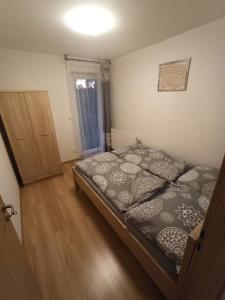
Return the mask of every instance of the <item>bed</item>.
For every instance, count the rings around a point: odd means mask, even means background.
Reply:
[[[176,299],[184,282],[186,273],[190,265],[193,253],[197,245],[203,222],[218,175],[218,170],[207,166],[195,166],[173,157],[162,151],[152,149],[141,144],[137,144],[111,152],[102,153],[76,163],[73,169],[75,188],[78,192],[79,188],[85,193],[142,265],[153,280],[159,287],[168,299]]]

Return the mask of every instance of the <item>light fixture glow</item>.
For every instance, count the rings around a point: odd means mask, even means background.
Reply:
[[[116,22],[115,19],[111,13],[105,9],[101,7],[93,5],[82,5],[72,10],[66,14],[65,18],[65,22],[71,29],[75,31],[83,34],[95,36],[103,33],[108,31],[114,27]]]

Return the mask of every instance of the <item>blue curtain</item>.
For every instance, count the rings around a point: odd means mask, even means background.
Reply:
[[[82,150],[85,151],[101,147],[100,146],[99,127],[98,112],[98,108],[97,93],[96,80],[90,79],[85,79],[81,85],[77,84],[75,86],[77,101],[78,111],[78,115],[80,127],[80,131],[81,139]]]

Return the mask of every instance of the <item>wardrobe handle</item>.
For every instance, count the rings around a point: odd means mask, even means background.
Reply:
[[[47,130],[45,133],[41,133],[41,136],[45,136],[49,135],[49,132]]]

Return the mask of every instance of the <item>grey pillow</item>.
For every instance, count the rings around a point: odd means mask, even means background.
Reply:
[[[115,150],[112,152],[115,154],[122,158],[123,158],[132,163],[136,164],[140,166],[146,170],[166,180],[170,181],[174,181],[179,176],[183,173],[188,166],[186,162],[177,158],[171,156],[163,151],[153,149],[145,146],[141,144],[134,144],[136,145],[126,147],[126,148]]]
[[[193,167],[177,179],[177,183],[180,183],[190,187],[195,190],[199,192],[203,195],[209,199],[211,199],[216,183],[218,176],[219,170],[215,168],[209,166],[203,165],[200,165]]]

